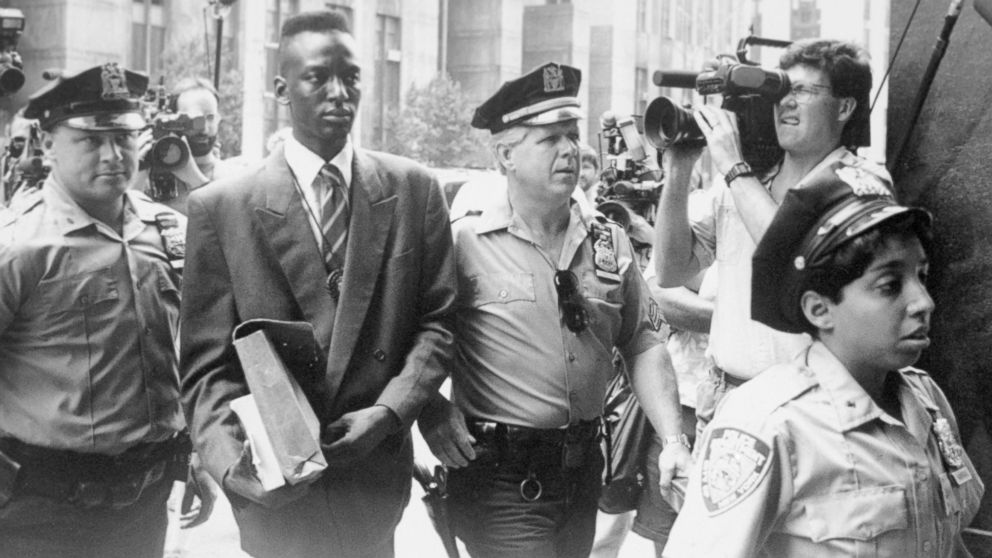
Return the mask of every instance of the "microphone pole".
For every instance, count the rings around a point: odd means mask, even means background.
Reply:
[[[894,161],[890,168],[895,179],[900,178],[905,169],[909,143],[939,66],[946,51],[951,33],[962,10],[964,0],[951,0],[944,22],[927,67],[925,71],[911,111],[909,124],[903,133],[899,142]]]
[[[210,0],[210,4],[213,9],[213,16],[215,20],[215,57],[213,81],[214,88],[219,90],[220,86],[220,73],[223,38],[224,19],[230,11],[231,7],[235,0]]]

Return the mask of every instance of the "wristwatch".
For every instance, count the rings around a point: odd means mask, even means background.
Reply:
[[[676,435],[666,436],[662,438],[662,450],[669,445],[675,443],[681,444],[683,446],[687,449],[691,449],[689,440],[687,434],[681,433],[683,434]]]
[[[747,162],[741,161],[732,166],[725,176],[725,181],[729,186],[736,178],[744,176],[754,176],[755,173]]]

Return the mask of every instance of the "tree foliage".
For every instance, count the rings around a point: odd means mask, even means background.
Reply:
[[[460,85],[446,74],[439,74],[422,87],[411,86],[407,93],[405,106],[398,112],[391,112],[388,121],[392,132],[387,148],[391,152],[409,157],[433,167],[486,167],[490,164],[484,133],[469,126],[474,107],[461,91]]]
[[[219,129],[218,138],[221,148],[221,158],[235,157],[241,153],[242,118],[243,95],[241,74],[236,68],[236,60],[230,47],[226,42],[221,52],[221,77],[218,92],[220,97],[219,112],[222,118]],[[206,50],[202,38],[197,38],[182,43],[167,49],[162,56],[165,85],[167,92],[185,77],[202,77],[213,83],[213,76],[208,70]],[[151,85],[157,85],[160,77],[153,74]],[[209,55],[210,66],[211,70],[214,62],[214,54],[212,50]]]

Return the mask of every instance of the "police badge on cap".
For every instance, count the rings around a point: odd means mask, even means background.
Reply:
[[[59,124],[82,130],[138,130],[146,126],[141,111],[141,98],[147,89],[148,79],[146,75],[121,68],[117,63],[112,62],[90,68],[74,75],[62,75],[32,95],[25,111],[25,117],[38,119],[43,129],[50,130],[54,125]]]
[[[535,69],[518,79],[505,82],[497,92],[476,109],[471,123],[473,127],[488,130],[494,134],[511,127],[519,125],[545,125],[584,117],[577,95],[581,79],[581,71],[571,66],[550,62]]]

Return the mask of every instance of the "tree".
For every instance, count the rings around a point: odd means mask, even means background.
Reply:
[[[412,85],[407,94],[405,107],[398,112],[391,112],[388,120],[392,133],[387,146],[388,151],[406,156],[433,167],[486,167],[490,165],[491,159],[486,148],[485,132],[471,128],[470,123],[473,108],[471,103],[463,94],[459,85],[446,74],[439,74],[421,88]]]
[[[241,154],[242,108],[243,102],[242,77],[239,71],[233,68],[222,72],[218,92],[220,97],[219,112],[222,118],[218,134],[218,138],[221,148],[221,158],[228,158]],[[208,74],[204,44],[201,37],[177,45],[166,50],[162,57],[166,91],[183,79],[189,77],[201,77],[213,82],[213,76]],[[226,42],[221,52],[221,68],[234,66],[235,58]],[[159,76],[153,75],[150,85],[155,86],[159,84]],[[211,68],[214,62],[213,53],[211,49],[210,58]]]

